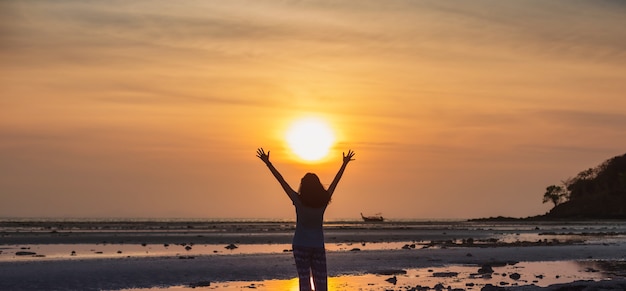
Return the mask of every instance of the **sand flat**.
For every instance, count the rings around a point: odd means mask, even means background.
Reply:
[[[77,222],[63,223],[46,221],[38,222],[0,224],[0,290],[118,290],[134,288],[188,288],[197,282],[211,282],[222,289],[253,283],[258,290],[273,283],[293,280],[296,276],[292,255],[287,249],[293,230],[293,221],[255,222],[157,222]],[[372,290],[389,286],[384,273],[389,271],[424,272],[432,268],[452,269],[465,268],[461,273],[468,273],[484,264],[520,266],[519,273],[524,278],[531,278],[531,262],[622,262],[626,260],[626,222],[608,222],[604,221],[570,222],[471,223],[460,221],[444,222],[403,221],[380,224],[366,224],[359,222],[342,222],[330,223],[327,228],[328,268],[332,280],[345,280],[344,287],[361,280],[374,280],[363,284]],[[241,249],[248,247],[260,250],[247,252],[227,251],[223,247],[233,243]],[[572,283],[581,278],[596,278],[565,273],[561,275]],[[65,256],[53,258],[51,249],[64,247]],[[396,275],[407,284],[418,284],[410,281],[415,276]],[[523,281],[506,281],[521,286],[534,284],[531,279]],[[38,256],[16,256],[18,251],[33,252]],[[71,257],[68,252],[71,247],[81,250]],[[458,284],[472,281],[466,278],[456,278]],[[604,278],[609,278],[609,273],[599,270]],[[275,247],[270,251],[261,251],[268,246]],[[390,249],[381,248],[386,242]],[[614,279],[622,279],[621,272]]]

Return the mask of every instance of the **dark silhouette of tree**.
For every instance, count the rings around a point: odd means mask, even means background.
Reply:
[[[544,192],[543,203],[551,202],[556,206],[561,203],[567,200],[568,193],[566,189],[563,187],[555,185],[551,185],[546,188],[546,192],[545,193]]]
[[[547,187],[543,197],[543,203],[552,202],[555,207],[549,212],[558,216],[582,216],[605,217],[626,217],[626,154],[614,157],[605,161],[596,167],[587,169],[578,173],[575,177],[562,181],[563,186],[551,185]]]

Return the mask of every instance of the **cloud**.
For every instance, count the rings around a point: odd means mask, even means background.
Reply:
[[[573,110],[549,109],[551,110],[537,110],[531,113],[531,114],[549,122],[569,126],[567,127],[585,129],[589,128],[606,129],[611,129],[620,132],[626,133],[626,114],[622,113],[615,113],[595,111]]]

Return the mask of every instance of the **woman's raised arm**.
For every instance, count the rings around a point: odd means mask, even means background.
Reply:
[[[354,160],[353,158],[355,154],[352,150],[349,150],[347,154],[343,153],[342,152],[343,157],[343,161],[342,165],[339,170],[334,179],[327,190],[331,198],[333,194],[335,189],[336,188],[338,183],[341,178],[346,167],[349,162]]]
[[[266,153],[265,153],[263,148],[258,148],[257,151],[257,157],[261,159],[267,166],[270,170],[271,172],[278,181],[285,192],[290,198],[293,202],[298,197],[292,197],[293,195],[297,195],[297,194],[289,185],[278,171],[273,165],[270,161],[270,150]]]

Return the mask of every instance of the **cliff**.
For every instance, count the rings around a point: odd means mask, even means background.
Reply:
[[[563,183],[566,190],[564,202],[558,204],[545,215],[546,218],[580,218],[603,219],[626,219],[626,154],[606,160],[598,166],[581,172],[575,177],[568,179]]]

